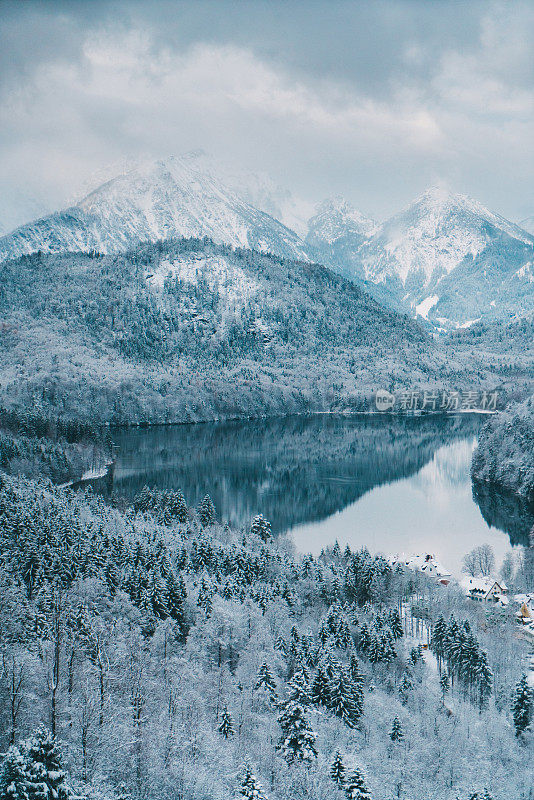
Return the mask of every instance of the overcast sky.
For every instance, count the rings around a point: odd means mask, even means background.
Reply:
[[[516,220],[534,214],[534,2],[465,2],[438,0],[376,2],[223,0],[179,2],[76,2],[0,1],[0,223],[33,198],[52,207],[64,205],[96,170],[124,158],[176,154],[200,147],[221,160],[238,161],[251,170],[266,172],[296,194],[314,202],[333,194],[343,194],[365,213],[381,219],[408,203],[430,185],[440,184],[475,197],[494,210]]]

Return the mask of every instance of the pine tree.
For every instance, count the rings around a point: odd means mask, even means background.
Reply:
[[[363,693],[364,681],[363,676],[361,672],[358,660],[354,652],[350,655],[349,667],[349,671],[351,680],[353,685],[355,689],[361,690]]]
[[[11,746],[5,755],[0,772],[0,796],[1,800],[29,800],[28,789],[28,784],[29,778],[26,760],[20,751],[18,747]]]
[[[251,526],[251,533],[258,536],[266,543],[271,537],[271,525],[261,514],[254,517]]]
[[[393,721],[392,726],[390,733],[390,739],[394,742],[400,741],[404,738],[404,734],[399,718],[396,716]]]
[[[198,511],[199,518],[201,523],[202,527],[207,527],[211,525],[215,522],[215,508],[211,499],[209,495],[206,495],[200,504]]]
[[[226,739],[235,734],[234,733],[233,720],[228,710],[227,706],[225,706],[222,713],[221,723],[219,724],[218,729],[219,733]]]
[[[61,767],[61,755],[56,740],[46,728],[40,727],[33,736],[21,743],[20,749],[27,762],[28,776],[28,790],[29,800],[47,800],[51,798],[55,800],[67,800],[68,792],[65,782],[65,774]]]
[[[166,587],[162,577],[156,569],[152,569],[149,576],[148,585],[146,589],[146,597],[143,601],[144,607],[153,612],[156,617],[163,620],[169,616],[169,611],[167,606]]]
[[[359,634],[359,647],[361,651],[365,653],[369,649],[371,641],[371,636],[367,624],[363,623],[360,627]]]
[[[398,608],[393,608],[389,615],[388,621],[388,625],[395,640],[401,639],[403,637],[404,633],[402,622]]]
[[[441,676],[439,681],[442,694],[442,703],[444,704],[445,700],[445,696],[450,690],[450,679],[448,674],[445,671]]]
[[[483,650],[479,655],[475,670],[475,676],[478,692],[478,699],[479,707],[481,710],[486,707],[492,690],[493,680],[493,674],[491,669],[489,666],[486,653]]]
[[[277,748],[289,764],[296,762],[308,764],[318,755],[315,746],[316,734],[311,730],[301,705],[292,701],[288,701],[284,705],[278,719],[282,732]]]
[[[169,510],[173,517],[177,519],[179,523],[184,524],[187,522],[187,507],[184,496],[181,491],[173,491],[169,501]]]
[[[304,707],[308,707],[312,703],[308,681],[302,668],[299,668],[294,674],[289,682],[289,697],[288,699],[299,703]]]
[[[209,581],[203,576],[197,600],[197,606],[203,609],[208,619],[211,615],[213,604],[213,599],[214,591]]]
[[[259,668],[257,681],[254,687],[256,689],[264,688],[269,694],[271,699],[273,700],[277,698],[276,683],[274,677],[270,668],[265,661]]]
[[[347,778],[345,784],[345,793],[348,800],[372,800],[372,797],[366,785],[362,773],[356,768]]]
[[[134,508],[138,511],[145,512],[149,509],[151,497],[150,489],[146,484],[138,495],[136,495],[134,499]]]
[[[335,715],[342,719],[348,727],[353,727],[357,714],[352,702],[352,697],[343,672],[340,672],[338,676],[332,681],[330,693],[330,701],[329,706]]]
[[[171,569],[166,580],[167,606],[170,618],[175,622],[178,629],[177,638],[181,641],[185,641],[187,636],[188,628],[185,617],[184,599],[186,595],[185,584],[182,577],[177,581]]]
[[[409,674],[405,672],[402,677],[399,689],[403,703],[406,705],[410,691],[414,688],[414,683],[413,678]]]
[[[442,615],[440,616],[434,626],[432,631],[431,648],[438,660],[438,666],[441,672],[441,665],[445,652],[445,641],[447,630],[447,625]]]
[[[313,705],[328,707],[330,702],[330,681],[324,669],[320,667],[317,672],[311,686],[311,697]]]
[[[261,785],[258,781],[247,764],[243,769],[239,784],[236,790],[237,797],[245,798],[245,800],[267,800],[267,796],[265,794]]]
[[[523,733],[529,729],[532,720],[534,707],[534,691],[529,685],[527,676],[524,674],[516,686],[513,696],[512,703],[512,712],[516,736],[520,737]]]
[[[336,753],[330,769],[330,775],[332,779],[337,785],[339,788],[343,788],[344,784],[345,773],[345,769],[341,755],[338,750]]]

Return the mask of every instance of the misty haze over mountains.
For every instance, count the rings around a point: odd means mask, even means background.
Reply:
[[[475,200],[432,187],[408,207],[381,224],[366,217],[340,196],[323,201],[315,210],[267,177],[217,163],[200,150],[177,157],[131,165],[109,178],[69,208],[21,226],[0,239],[1,260],[33,252],[90,251],[109,253],[126,251],[141,242],[180,237],[208,237],[217,243],[251,248],[286,258],[320,262],[361,285],[382,303],[417,317],[434,332],[470,326],[479,321],[507,321],[530,315],[534,306],[534,237],[527,229],[515,224],[494,213]]]

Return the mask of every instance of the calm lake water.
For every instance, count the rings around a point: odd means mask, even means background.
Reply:
[[[111,488],[118,494],[131,497],[145,485],[164,489],[181,488],[189,504],[197,504],[207,492],[213,498],[219,517],[235,526],[248,525],[255,514],[262,512],[277,533],[289,532],[299,550],[316,554],[328,543],[349,544],[353,550],[365,544],[372,552],[416,554],[423,551],[433,553],[454,574],[459,574],[463,555],[478,544],[490,543],[499,564],[507,550],[528,543],[528,533],[534,521],[533,513],[513,497],[498,494],[484,486],[473,486],[470,477],[470,460],[483,419],[466,415],[445,417],[321,416],[160,427],[116,431],[117,458]]]

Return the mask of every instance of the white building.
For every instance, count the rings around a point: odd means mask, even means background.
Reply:
[[[440,564],[433,555],[429,554],[415,555],[408,557],[404,555],[394,557],[391,562],[393,566],[399,564],[405,567],[422,572],[422,573],[434,578],[447,587],[451,579],[451,573]]]
[[[464,589],[467,596],[474,600],[498,603],[502,606],[508,605],[508,599],[506,595],[508,588],[504,582],[491,577],[483,576],[468,576],[462,580],[461,585]]]

